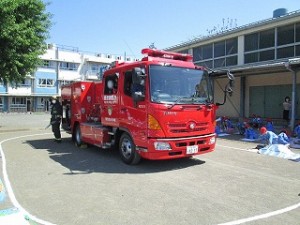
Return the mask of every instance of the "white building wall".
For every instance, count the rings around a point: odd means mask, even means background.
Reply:
[[[80,80],[81,78],[81,74],[79,73],[79,69],[76,71],[60,70],[59,69],[59,73],[57,74],[59,74],[58,79],[61,80],[65,80],[69,81],[76,80]]]
[[[30,87],[17,87],[17,88],[9,86],[8,89],[8,95],[15,96],[30,96],[32,92],[32,88]]]
[[[82,53],[74,52],[62,51],[58,51],[58,56],[57,60],[65,62],[78,63],[78,64],[82,63],[81,54]]]
[[[45,53],[39,57],[42,59],[47,60],[56,60],[56,50],[54,49],[47,49]]]

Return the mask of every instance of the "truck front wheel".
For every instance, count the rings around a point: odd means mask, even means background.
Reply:
[[[130,164],[132,165],[137,164],[139,163],[141,159],[140,155],[136,152],[136,147],[131,137],[126,133],[123,133],[120,139],[119,146],[119,150],[121,158],[126,164]]]

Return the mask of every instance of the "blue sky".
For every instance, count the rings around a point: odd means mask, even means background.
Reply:
[[[249,0],[245,1],[241,0],[212,0],[208,1],[194,0],[115,0],[111,1],[105,0],[44,0],[51,3],[47,7],[47,11],[53,14],[52,20],[53,24],[50,33],[50,37],[46,42],[76,47],[83,51],[87,51],[97,53],[105,53],[132,56],[139,58],[141,49],[147,47],[153,43],[159,49],[167,48],[200,36],[205,36],[215,27],[220,30],[224,25],[231,27],[240,26],[266,19],[272,18],[274,9],[282,8],[286,8],[289,13],[300,9],[299,0]]]

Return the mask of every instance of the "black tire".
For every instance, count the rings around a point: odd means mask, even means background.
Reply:
[[[83,144],[82,140],[81,135],[80,125],[77,125],[75,129],[74,135],[74,139],[73,137],[76,146],[79,147]]]
[[[135,144],[134,143],[132,139],[127,133],[123,133],[120,139],[119,146],[119,150],[120,156],[123,162],[124,162],[127,164],[129,164],[134,165],[139,163],[141,159],[140,155],[137,153]]]

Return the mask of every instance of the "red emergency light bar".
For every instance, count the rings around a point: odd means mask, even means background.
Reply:
[[[161,50],[146,48],[144,50],[143,48],[141,52],[142,54],[146,54],[148,56],[163,58],[170,59],[185,61],[192,61],[193,58],[192,55],[188,54],[184,54],[175,52],[169,52]]]

